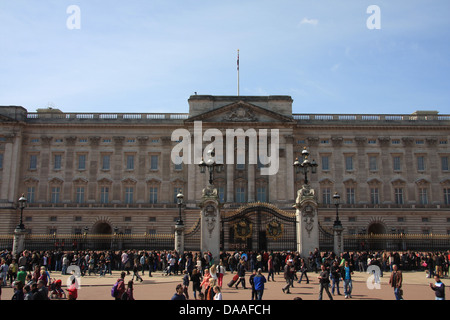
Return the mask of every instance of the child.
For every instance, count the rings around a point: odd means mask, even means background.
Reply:
[[[189,279],[189,275],[187,271],[188,270],[183,270],[183,275],[184,273],[183,279],[184,295],[185,295],[187,300],[189,299],[188,288],[189,288],[189,284],[190,280]]]
[[[72,279],[72,283],[68,289],[66,289],[68,292],[68,300],[76,300],[78,296],[77,294],[77,290],[76,279],[75,277]]]
[[[216,285],[213,290],[214,290],[215,295],[214,296],[214,300],[222,300],[222,295],[221,291],[220,286]]]

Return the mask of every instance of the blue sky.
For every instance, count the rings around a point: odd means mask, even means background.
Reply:
[[[245,0],[131,0],[127,1],[67,0],[0,0],[0,105],[20,105],[33,112],[38,108],[53,106],[65,112],[188,112],[188,97],[193,94],[237,95],[236,56],[240,49],[240,95],[291,95],[294,101],[292,110],[296,113],[385,113],[408,114],[418,110],[438,110],[442,114],[450,114],[450,1],[446,0],[339,0],[308,1],[304,0]],[[380,7],[380,29],[369,30],[365,22],[373,15],[366,11],[371,4]],[[72,15],[66,11],[71,4],[80,8],[80,29],[68,29],[66,23]]]

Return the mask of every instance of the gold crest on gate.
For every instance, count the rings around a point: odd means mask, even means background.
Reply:
[[[234,225],[235,233],[235,237],[240,238],[243,240],[248,239],[246,238],[251,238],[252,232],[252,224],[248,221],[243,219]]]
[[[282,236],[283,232],[283,226],[279,221],[275,221],[275,220],[266,225],[266,235],[274,240],[276,240]]]

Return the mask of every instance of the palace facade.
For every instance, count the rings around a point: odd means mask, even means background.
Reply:
[[[0,234],[12,234],[19,221],[20,213],[17,200],[23,193],[28,202],[23,212],[23,222],[27,231],[33,234],[77,234],[86,232],[108,234],[118,231],[127,234],[150,234],[173,233],[179,214],[176,197],[181,188],[185,204],[181,216],[188,230],[198,221],[202,191],[208,184],[209,174],[202,174],[197,164],[174,164],[171,152],[181,142],[171,137],[176,129],[186,129],[194,136],[195,124],[202,123],[202,133],[209,129],[217,129],[225,135],[227,129],[259,130],[267,129],[269,142],[275,141],[270,132],[275,128],[279,134],[278,167],[276,174],[266,175],[261,170],[268,166],[259,161],[254,164],[242,164],[225,163],[223,172],[214,174],[214,182],[222,205],[221,212],[225,214],[249,203],[259,202],[268,203],[293,215],[296,194],[304,182],[304,175],[295,173],[293,165],[296,158],[301,158],[305,146],[310,153],[309,159],[317,161],[317,173],[308,173],[308,180],[317,197],[320,225],[325,228],[333,226],[336,212],[333,195],[337,191],[340,195],[339,216],[346,234],[385,233],[450,234],[450,115],[442,115],[435,111],[417,111],[411,114],[292,114],[293,99],[289,96],[227,96],[193,95],[188,99],[189,113],[73,113],[49,108],[30,112],[19,106],[0,106]],[[250,149],[251,139],[246,139],[246,150]],[[200,144],[204,148],[212,141],[204,141]]]

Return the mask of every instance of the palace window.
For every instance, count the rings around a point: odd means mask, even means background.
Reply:
[[[428,203],[428,189],[426,188],[419,188],[419,203],[423,205],[429,204]]]
[[[371,204],[375,205],[380,203],[379,196],[379,188],[375,187],[374,188],[370,188],[370,198]]]
[[[156,187],[149,187],[149,203],[152,204],[156,204],[158,201],[158,188]]]
[[[127,204],[132,204],[133,202],[134,188],[132,187],[125,187],[125,196],[124,203]]]
[[[425,157],[423,156],[417,156],[417,170],[420,171],[424,171],[425,169]]]
[[[109,203],[109,187],[107,186],[102,186],[100,189],[100,203],[105,204]]]
[[[134,155],[127,155],[126,158],[126,169],[129,170],[134,170]]]
[[[60,170],[62,166],[62,155],[58,154],[56,155],[54,155],[54,164],[53,166],[54,170]]]
[[[331,204],[331,188],[323,188],[322,191],[322,203],[325,204]]]
[[[449,167],[448,156],[444,156],[442,157],[441,158],[441,167],[442,171],[449,171]]]
[[[353,163],[353,156],[345,156],[345,167],[347,171],[351,171],[354,170]]]
[[[156,155],[151,155],[150,158],[150,169],[153,170],[158,170],[158,156]]]
[[[444,204],[446,205],[450,205],[450,188],[445,188],[443,189],[444,197]]]
[[[244,203],[246,201],[245,198],[245,187],[239,186],[240,187],[236,187],[236,202],[240,203]]]
[[[75,202],[79,204],[84,203],[85,195],[85,187],[79,186],[81,187],[76,187],[76,197]]]
[[[78,156],[78,170],[85,170],[86,168],[86,155],[84,154],[82,154]]]
[[[59,187],[52,187],[51,190],[51,203],[55,204],[60,202],[60,197],[61,187],[57,186]]]
[[[102,158],[102,170],[110,170],[110,155],[103,155]]]
[[[395,203],[398,204],[404,204],[403,188],[399,187],[394,189],[394,195]]]
[[[393,159],[393,170],[396,171],[401,171],[401,157],[399,156],[394,156]]]

